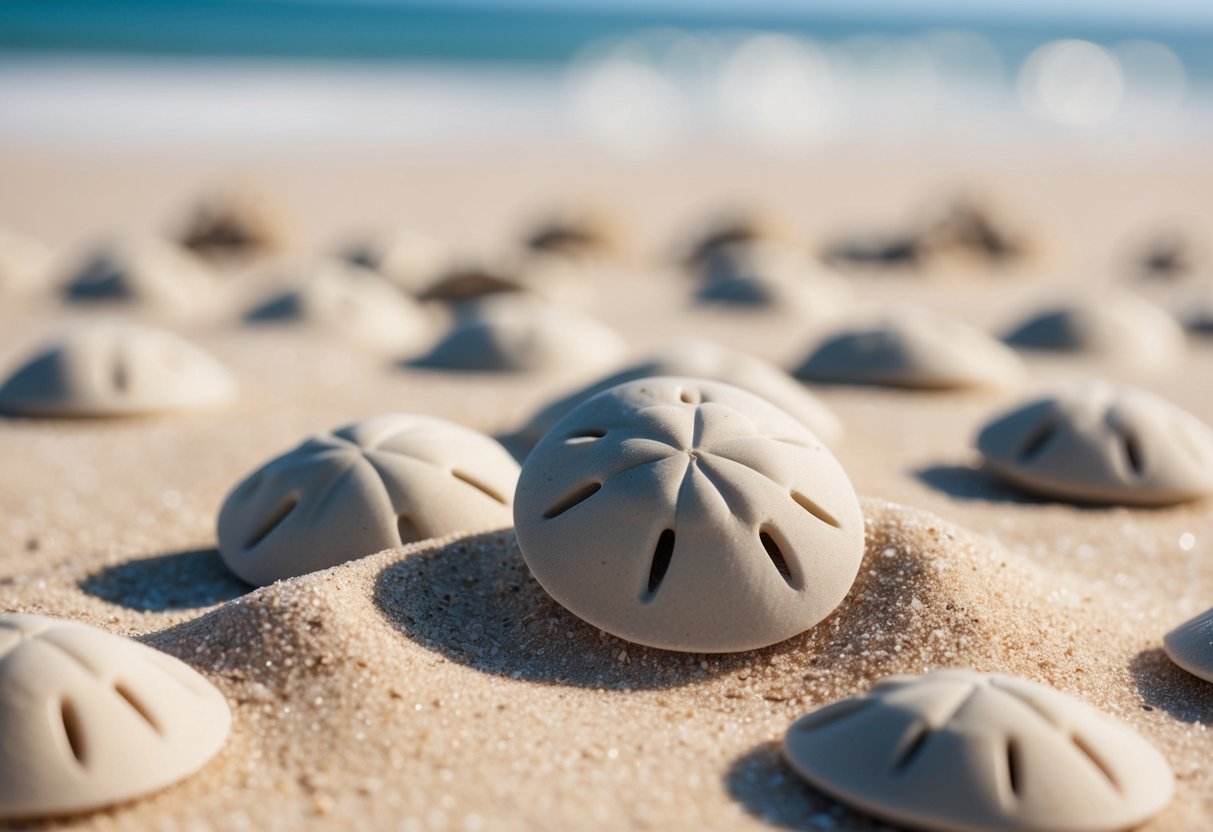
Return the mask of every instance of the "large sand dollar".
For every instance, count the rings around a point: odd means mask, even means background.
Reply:
[[[506,450],[490,437],[445,420],[425,416],[392,414],[369,418],[311,438],[248,475],[226,498],[218,518],[219,550],[225,562],[241,579],[260,585],[326,568],[405,543],[466,531],[480,531],[509,526],[518,465]]]
[[[32,614],[0,615],[0,818],[10,819],[73,813],[118,803],[165,787],[199,770],[225,743],[232,717],[225,699],[207,680],[182,662],[131,640],[78,623]]]
[[[1164,638],[1164,649],[1170,659],[1177,665],[1192,674],[1206,681],[1213,682],[1213,608],[1169,631]]]
[[[1131,728],[1080,701],[1045,686],[1014,677],[964,669],[889,678],[877,684],[867,694],[816,710],[794,723],[785,737],[785,756],[793,768],[819,790],[884,820],[917,828],[955,832],[1108,832],[1133,828],[1167,806],[1175,787],[1169,764],[1153,746]]]
[[[907,307],[873,321],[843,328],[821,342],[794,373],[798,377],[814,381],[940,390],[979,387],[1003,387],[1015,385],[1024,375],[1022,363],[1014,352],[983,331],[964,322],[926,310]]]
[[[976,442],[989,470],[1011,484],[1041,496],[1075,501],[1164,506],[1213,494],[1213,430],[1192,415],[1164,399],[1140,389],[1087,381],[1020,405],[990,421],[981,431]]]
[[[227,369],[201,348],[172,332],[131,324],[101,324],[74,331],[53,342],[22,365],[0,387],[0,411],[19,415],[61,417],[94,417],[138,415],[220,406],[235,399],[236,381]]]
[[[762,399],[729,385],[699,379],[663,377],[621,384],[583,403],[555,425],[527,459],[516,492],[514,517],[520,549],[537,580],[557,601],[588,622],[625,639],[654,647],[699,652],[737,651],[769,645],[803,632],[827,616],[848,593],[863,555],[863,519],[853,487],[837,461],[805,425]]]
[[[1158,366],[1177,360],[1184,346],[1184,334],[1180,325],[1164,310],[1128,292],[1105,291],[1082,299],[1061,303],[1041,310],[1020,323],[1006,337],[1006,342],[1016,347],[1037,350],[1086,354],[1139,366]]]
[[[645,360],[632,364],[550,403],[534,415],[517,436],[530,447],[535,444],[562,418],[575,407],[595,395],[624,382],[655,376],[687,376],[723,382],[754,393],[800,420],[828,445],[842,437],[843,429],[840,420],[819,398],[781,369],[759,358],[698,339],[686,338],[670,343]]]

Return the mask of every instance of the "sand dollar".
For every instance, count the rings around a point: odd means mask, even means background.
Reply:
[[[134,305],[148,311],[182,318],[199,316],[213,309],[218,297],[214,274],[206,264],[184,249],[171,242],[151,237],[132,237],[109,242],[94,250],[70,277],[65,290],[67,300],[78,303],[109,303]]]
[[[537,302],[508,302],[484,303],[479,309],[457,321],[451,331],[425,356],[416,362],[420,366],[442,369],[501,372],[519,372],[566,368],[589,368],[600,367],[618,359],[624,350],[624,342],[614,331],[600,323],[570,310]]]
[[[26,361],[0,387],[0,410],[17,415],[64,417],[93,417],[135,415],[220,406],[233,401],[237,388],[235,380],[226,368],[195,344],[171,332],[132,324],[101,324],[70,332]]]
[[[687,338],[670,343],[648,359],[630,365],[552,402],[535,414],[516,437],[528,447],[533,446],[562,418],[576,406],[600,392],[627,381],[656,376],[688,376],[727,383],[753,393],[775,405],[805,424],[827,445],[840,439],[843,431],[841,421],[822,401],[781,369],[756,357],[701,340]]]
[[[1042,496],[1075,501],[1151,505],[1166,505],[1213,494],[1213,430],[1194,416],[1158,396],[1141,390],[1099,382],[1086,382],[1067,387],[1054,394],[1026,402],[993,419],[980,432],[976,444],[992,473],[1014,485]]]
[[[796,772],[821,791],[886,821],[929,830],[1011,832],[1110,832],[1137,826],[1169,804],[1175,784],[1166,758],[1134,730],[1089,705],[1043,685],[1012,677],[963,669],[887,678],[862,696],[832,704],[804,716],[790,727],[785,739],[785,756]]]
[[[706,258],[701,267],[704,279],[695,296],[700,303],[739,308],[765,309],[795,311],[822,317],[836,314],[850,295],[844,284],[810,259],[807,254],[793,247],[767,242],[722,246]]]
[[[463,531],[481,531],[509,526],[518,465],[505,449],[487,435],[444,420],[418,415],[391,414],[365,419],[313,437],[249,474],[225,499],[218,518],[219,551],[227,565],[242,579],[258,585],[319,570],[402,544]]]
[[[0,818],[11,819],[72,813],[111,805],[163,788],[197,771],[224,745],[232,718],[224,697],[201,675],[178,660],[136,642],[79,623],[31,614],[0,614]]]
[[[296,279],[296,286],[260,304],[248,313],[247,319],[254,322],[275,322],[292,323],[336,335],[349,341],[379,349],[405,349],[423,341],[429,331],[429,323],[423,309],[379,275],[365,268],[337,261],[319,261],[302,270]]]
[[[1025,374],[1022,363],[1014,352],[983,331],[964,322],[926,310],[906,307],[873,322],[844,328],[823,340],[794,372],[797,377],[815,381],[941,390],[980,387],[1003,387],[1017,384]]]
[[[1184,346],[1183,329],[1167,312],[1151,303],[1130,293],[1121,291],[1104,291],[1082,299],[1062,303],[1033,314],[1011,331],[1005,338],[1007,343],[1019,348],[1087,354],[1139,366],[1157,366],[1177,360]]]
[[[374,235],[347,246],[341,253],[342,259],[355,265],[374,270],[399,288],[416,296],[440,277],[451,261],[451,254],[447,247],[435,238],[416,230],[404,229],[393,232]]]
[[[1164,641],[1165,652],[1174,663],[1188,672],[1204,680],[1213,682],[1213,608],[1185,622],[1166,634]]]
[[[625,639],[654,647],[699,652],[737,651],[769,645],[803,632],[827,616],[847,594],[858,570],[864,547],[863,519],[855,492],[838,462],[806,426],[769,403],[731,385],[691,378],[649,378],[619,385],[582,403],[554,427],[525,462],[515,497],[515,526],[522,553],[535,578],[557,601],[588,622]]]

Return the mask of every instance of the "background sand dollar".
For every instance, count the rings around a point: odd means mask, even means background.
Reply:
[[[199,769],[223,746],[232,717],[224,697],[202,676],[178,660],[126,638],[71,621],[30,614],[0,615],[0,818],[22,818],[78,812],[124,801],[169,785]]]
[[[417,415],[391,414],[366,419],[311,438],[248,475],[225,499],[218,518],[219,553],[232,571],[248,582],[260,585],[322,569],[402,544],[463,531],[481,531],[510,525],[510,504],[519,467],[507,451],[487,435],[441,419]]]
[[[556,600],[592,624],[628,640],[662,648],[702,652],[740,651],[776,643],[812,627],[836,607],[853,583],[863,552],[863,519],[855,493],[842,467],[807,427],[766,401],[732,386],[699,379],[665,377],[627,382],[593,397],[558,422],[527,459],[516,492],[515,523],[521,551],[537,580]]]
[[[1030,830],[1057,832],[1111,832],[1137,826],[1166,806],[1172,797],[1175,781],[1166,759],[1137,732],[1085,703],[1042,685],[1009,676],[959,669],[885,679],[865,695],[835,703],[805,715],[790,727],[785,739],[785,757],[798,774],[828,794],[883,819],[919,828],[960,832]]]

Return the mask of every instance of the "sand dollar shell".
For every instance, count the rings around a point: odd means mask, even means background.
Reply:
[[[589,368],[600,367],[618,359],[624,351],[624,342],[615,332],[598,322],[569,310],[544,304],[525,302],[488,303],[456,323],[452,330],[425,356],[416,362],[420,366],[441,369],[500,372],[522,372],[564,368]]]
[[[438,278],[451,262],[451,254],[447,247],[434,238],[414,230],[400,230],[395,232],[376,235],[349,245],[341,253],[342,259],[355,265],[374,270],[399,288],[413,295],[418,295]]]
[[[229,731],[231,715],[224,697],[200,674],[176,659],[131,640],[75,622],[28,614],[0,615],[0,817],[8,819],[71,813],[110,805],[160,789],[197,771],[223,746]]]
[[[69,279],[65,291],[69,302],[130,304],[152,312],[182,318],[199,316],[213,310],[219,297],[213,273],[206,264],[184,249],[170,242],[151,237],[133,237],[110,242],[93,251]]]
[[[311,265],[300,277],[296,287],[259,305],[248,313],[247,319],[256,322],[290,322],[337,335],[347,340],[375,348],[404,349],[421,342],[428,333],[429,324],[425,314],[417,304],[377,274],[365,268],[336,261],[321,261]]]
[[[650,378],[619,385],[583,403],[559,422],[528,457],[518,483],[514,516],[520,549],[537,580],[557,601],[588,622],[628,640],[655,647],[700,652],[723,652],[750,649],[776,643],[806,630],[827,616],[851,589],[863,552],[863,521],[858,501],[844,470],[808,428],[768,402],[735,387],[696,378]]]
[[[1019,348],[1088,354],[1140,366],[1155,366],[1168,363],[1178,358],[1184,346],[1184,333],[1179,324],[1165,311],[1151,303],[1127,292],[1103,292],[1097,295],[1047,308],[1029,317],[1006,336],[1005,342]]]
[[[518,465],[505,449],[488,436],[444,420],[424,416],[393,414],[365,419],[313,437],[254,471],[227,496],[218,517],[219,550],[225,562],[240,578],[258,585],[319,570],[402,544],[463,531],[480,531],[509,526]]]
[[[1185,622],[1166,634],[1164,641],[1165,652],[1175,664],[1192,674],[1207,681],[1213,682],[1213,608]]]
[[[1014,677],[962,669],[887,678],[864,695],[820,708],[794,723],[785,737],[785,757],[798,774],[829,795],[885,820],[918,828],[962,832],[1024,830],[1094,832],[1128,829],[1143,822],[1169,804],[1175,783],[1168,763],[1154,747],[1131,728],[1080,701],[1045,686]]]
[[[27,361],[0,386],[0,410],[17,415],[64,417],[124,416],[221,406],[234,400],[237,384],[227,369],[199,347],[174,333],[132,324],[95,325],[67,334]]]
[[[815,381],[928,389],[950,389],[1012,386],[1022,379],[1024,372],[1022,362],[1011,350],[983,331],[964,322],[925,310],[905,308],[872,323],[845,328],[824,340],[794,373],[797,377]]]
[[[846,301],[850,293],[842,282],[816,264],[804,253],[793,247],[766,242],[723,246],[708,256],[702,265],[704,279],[695,296],[700,303],[742,308],[790,310],[824,317],[836,314]]]
[[[976,443],[992,473],[1014,485],[1043,496],[1069,500],[1146,505],[1163,505],[1189,500],[1213,493],[1213,430],[1192,415],[1156,395],[1138,389],[1090,381],[1068,387],[1052,395],[1027,402],[993,419],[981,430]]]
[[[826,444],[832,444],[842,437],[842,422],[823,402],[785,372],[771,364],[753,356],[698,339],[682,339],[669,344],[649,359],[628,366],[600,380],[585,386],[551,403],[538,412],[517,435],[529,448],[537,443],[553,425],[578,405],[600,392],[628,381],[655,376],[687,376],[731,384],[765,399],[802,422]]]

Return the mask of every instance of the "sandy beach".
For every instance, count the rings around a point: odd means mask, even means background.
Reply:
[[[0,611],[32,611],[82,620],[143,641],[183,660],[220,687],[234,710],[227,747],[197,775],[148,798],[58,823],[68,827],[145,830],[346,828],[381,829],[873,829],[879,826],[803,785],[780,759],[777,744],[793,719],[816,706],[863,691],[881,676],[957,666],[1015,674],[1059,688],[1129,723],[1163,751],[1178,779],[1173,804],[1145,828],[1153,832],[1206,828],[1213,819],[1213,687],[1172,665],[1160,648],[1164,632],[1213,604],[1213,517],[1207,500],[1165,509],[1082,507],[1024,497],[980,471],[972,437],[991,415],[1048,385],[1091,376],[1143,386],[1213,423],[1213,341],[1191,338],[1181,361],[1139,372],[1092,359],[1028,356],[1029,382],[1017,391],[945,393],[812,385],[846,427],[834,450],[862,499],[868,542],[858,581],[840,607],[810,632],[762,651],[690,656],[631,645],[585,624],[550,599],[529,574],[509,530],[424,542],[255,590],[229,575],[216,550],[215,518],[226,492],[249,471],[314,432],[385,411],[433,414],[500,437],[518,429],[537,408],[598,372],[503,375],[428,371],[304,331],[248,326],[239,317],[264,290],[271,265],[232,271],[215,319],[175,326],[234,370],[242,390],[227,410],[131,420],[0,420]],[[168,230],[198,195],[224,182],[249,182],[281,203],[293,219],[294,245],[282,262],[330,250],[364,230],[414,225],[472,252],[498,252],[554,206],[591,199],[622,217],[631,243],[624,259],[569,288],[567,303],[619,330],[638,357],[680,335],[702,336],[792,368],[829,324],[794,312],[711,311],[692,305],[693,282],[673,264],[679,245],[730,205],[768,208],[809,245],[901,226],[934,200],[969,187],[994,195],[1039,252],[1002,272],[957,263],[934,273],[855,277],[855,304],[922,303],[1000,333],[1049,299],[1125,284],[1165,303],[1175,287],[1132,280],[1126,252],[1155,230],[1178,224],[1207,239],[1213,230],[1213,166],[1197,148],[1160,153],[1072,148],[841,152],[795,163],[706,150],[659,162],[626,163],[571,148],[432,151],[399,157],[383,152],[321,166],[301,148],[274,159],[104,156],[10,148],[0,152],[0,222],[45,240],[70,263],[87,243],[113,233]],[[65,306],[51,295],[0,301],[0,366],[10,368],[47,336],[99,313]]]

